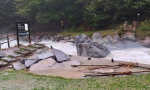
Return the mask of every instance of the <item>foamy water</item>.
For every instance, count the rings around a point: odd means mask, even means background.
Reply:
[[[112,58],[117,61],[135,62],[143,63],[144,64],[150,64],[150,50],[149,48],[139,47],[137,48],[129,48],[131,49],[127,48],[129,49],[117,50],[111,51],[111,54],[106,57],[106,59],[110,59],[111,60]],[[70,42],[60,41],[62,42],[54,42],[50,40],[44,40],[41,42],[39,43],[44,43],[45,45],[49,47],[52,46],[54,46],[52,47],[60,50],[64,52],[69,55],[77,55],[77,52],[76,45]],[[12,41],[10,44],[10,46],[14,46],[18,44],[17,43],[16,41]],[[8,47],[7,42],[6,44],[2,44],[2,48],[6,48]],[[28,42],[19,42],[24,45],[28,45]],[[33,41],[32,43],[34,43]]]
[[[15,47],[13,46],[17,45],[17,41],[15,40],[10,42],[10,47]],[[8,43],[5,43],[1,45],[1,48],[4,49],[8,48]],[[30,44],[28,42],[20,41],[19,43],[26,46]],[[6,42],[8,41],[6,40],[2,41],[1,42],[1,43]],[[33,41],[32,44],[34,43]]]
[[[41,42],[39,43],[43,43],[47,46],[50,47],[51,46],[56,49],[58,49],[64,52],[69,55],[77,55],[77,51],[76,46],[74,43],[62,41],[58,42],[54,42],[50,40],[44,40]]]
[[[119,50],[111,51],[111,54],[106,57],[106,59],[112,59],[113,57],[114,60],[121,61],[132,62],[136,62],[146,64],[150,64],[150,49],[148,48],[131,48],[133,49],[129,49]]]
[[[43,43],[47,46],[49,46],[47,47],[53,46],[53,48],[58,49],[64,52],[69,55],[77,55],[77,52],[76,45],[70,42],[60,41],[62,42],[54,42],[50,40],[44,40],[41,42],[38,43]],[[13,41],[11,42],[10,43],[10,47],[14,47],[13,46],[17,45],[17,41]],[[1,45],[2,49],[8,48],[8,44],[6,43]],[[27,42],[20,41],[20,45],[21,44],[26,46],[30,44]],[[1,42],[5,42],[7,41],[3,41]],[[34,43],[36,42],[32,42],[32,44]]]

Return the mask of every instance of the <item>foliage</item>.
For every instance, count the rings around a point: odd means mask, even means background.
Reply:
[[[13,58],[13,56],[9,55],[6,57]]]
[[[76,23],[80,22],[80,19],[82,15],[81,14],[82,3],[77,2],[77,0],[62,0],[64,1],[60,0],[18,0],[20,1],[16,1],[17,5],[16,7],[17,11],[16,14],[20,15],[21,17],[25,17],[29,19],[35,20],[39,23],[44,23],[57,22],[64,21],[64,23]]]
[[[33,26],[42,30],[42,29],[37,26],[41,26],[44,24],[53,30],[56,30],[52,27],[56,27],[56,29],[61,29],[57,27],[61,27],[61,21],[64,21],[64,27],[67,28],[79,26],[83,24],[83,23],[86,24],[82,27],[89,27],[95,29],[93,30],[105,29],[111,27],[111,25],[123,23],[125,21],[133,22],[138,20],[138,18],[137,14],[140,13],[139,20],[142,21],[146,19],[150,19],[149,15],[150,13],[150,0],[100,0],[1,0],[0,3],[0,24],[6,24],[13,23],[20,20],[23,21],[29,21],[34,24]],[[54,26],[51,24],[55,24]]]
[[[125,21],[133,21],[137,20],[137,13],[141,13],[140,18],[143,18],[148,17],[149,13],[150,15],[150,7],[147,7],[150,5],[150,1],[148,0],[116,0],[118,1],[114,0],[91,0],[91,1],[87,6],[85,9],[83,18],[87,24],[93,27],[98,28],[103,28],[110,24],[112,25],[112,22],[114,25],[114,21],[116,23],[121,23]]]
[[[82,27],[77,28],[77,32],[82,32],[86,30],[81,26]]]
[[[76,30],[76,28],[74,27],[70,27],[72,28],[68,28],[62,32],[75,32]]]
[[[124,29],[123,25],[120,25],[118,29],[118,35],[121,37],[122,34],[124,34]]]
[[[141,22],[139,27],[137,28],[136,33],[135,31],[136,36],[147,37],[145,36],[150,36],[150,22],[148,20],[144,20],[146,21]]]
[[[90,37],[92,37],[92,36],[95,32],[99,32],[103,34],[101,36],[111,35],[112,36],[116,34],[114,33],[118,30],[98,30],[96,31],[83,31],[79,32],[75,31],[64,31],[59,34],[61,34],[65,36],[66,36],[70,35],[74,37],[75,36],[82,34],[84,34]]]
[[[150,22],[147,20],[144,21],[140,23],[140,27],[137,29],[144,31],[150,31]]]
[[[15,13],[13,2],[15,1],[13,0],[0,0],[0,24],[7,24],[11,23],[14,19],[15,18],[15,14],[14,11]]]

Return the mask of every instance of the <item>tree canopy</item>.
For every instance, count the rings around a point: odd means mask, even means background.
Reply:
[[[12,22],[12,21],[15,17],[15,7],[13,5],[14,0],[0,0],[0,24],[8,24]]]
[[[0,23],[8,23],[17,21],[18,19],[27,20],[33,22],[33,21],[40,24],[59,23],[63,20],[65,25],[78,26],[82,25],[84,23],[87,27],[91,27],[96,29],[100,29],[105,28],[110,25],[121,23],[125,21],[137,21],[138,19],[137,13],[138,14],[139,12],[140,16],[140,21],[147,19],[149,19],[150,9],[150,0],[1,0],[0,3]]]

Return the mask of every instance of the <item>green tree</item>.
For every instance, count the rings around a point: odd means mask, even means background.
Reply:
[[[16,2],[16,6],[17,10],[16,14],[29,19],[31,20],[32,19],[36,20],[39,23],[45,23],[56,22],[60,22],[62,19],[64,22],[71,23],[79,23],[81,21],[82,15],[82,11],[80,10],[82,7],[82,3],[78,2],[76,1],[78,0],[19,0],[19,1],[17,0]]]
[[[118,1],[114,0],[91,0],[89,4],[86,7],[84,11],[84,14],[83,18],[84,20],[89,26],[94,27],[98,29],[99,28],[103,28],[108,25],[111,24],[115,23],[119,23],[123,22],[127,20],[128,21],[137,21],[137,13],[140,13],[141,15],[141,19],[144,20],[146,16],[147,17],[150,13],[150,9],[149,4],[150,6],[150,0],[116,0]]]
[[[0,0],[0,24],[11,24],[9,23],[13,22],[14,18],[15,20],[15,16],[14,11],[15,13],[14,5],[13,4],[14,0]]]

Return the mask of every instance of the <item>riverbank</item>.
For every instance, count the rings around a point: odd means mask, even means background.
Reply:
[[[0,89],[3,90],[134,90],[138,89],[143,90],[149,90],[150,88],[150,84],[149,80],[150,78],[150,74],[146,75],[134,76],[121,77],[117,77],[111,78],[112,77],[103,78],[99,78],[81,79],[77,80],[71,79],[66,79],[58,77],[44,76],[36,75],[27,73],[24,71],[2,71],[4,72],[0,72]]]

